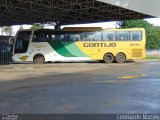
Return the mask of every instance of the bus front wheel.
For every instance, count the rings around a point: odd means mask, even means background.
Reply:
[[[126,55],[123,53],[118,53],[116,57],[116,62],[119,63],[124,63],[126,60]]]
[[[45,59],[43,55],[39,54],[38,54],[34,56],[33,61],[35,64],[43,64],[45,61]]]
[[[107,63],[113,63],[114,59],[114,56],[110,53],[106,53],[104,56],[104,62]]]

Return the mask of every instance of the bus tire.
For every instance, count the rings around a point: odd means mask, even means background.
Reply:
[[[103,59],[105,63],[113,63],[114,59],[114,58],[113,54],[109,53],[107,53],[105,54]]]
[[[34,64],[43,64],[45,62],[45,58],[42,54],[38,54],[34,56],[33,60]]]
[[[126,55],[123,53],[118,53],[116,56],[116,62],[119,63],[124,63],[126,60]]]

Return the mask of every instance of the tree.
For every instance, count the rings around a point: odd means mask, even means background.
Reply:
[[[119,26],[122,28],[145,28],[146,32],[147,46],[147,48],[152,49],[156,49],[160,48],[160,27],[157,27],[151,24],[144,20],[125,20],[127,21],[123,21],[119,22]]]
[[[6,27],[2,27],[1,30],[2,36],[3,34],[4,33],[9,36],[11,36],[13,34],[13,30],[12,26],[4,26]]]
[[[35,30],[40,29],[44,29],[44,26],[41,24],[35,24],[29,29]]]

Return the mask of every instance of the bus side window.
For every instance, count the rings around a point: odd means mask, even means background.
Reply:
[[[102,39],[101,32],[86,32],[86,41],[101,41]]]
[[[115,32],[111,32],[105,31],[103,33],[103,40],[106,41],[115,41]]]
[[[51,35],[51,41],[55,41],[55,35]]]
[[[68,41],[76,41],[75,35],[71,33],[71,34],[68,35],[69,37]]]
[[[54,41],[66,41],[67,39],[67,34],[63,32],[61,32],[55,31],[51,33],[51,40]]]
[[[35,31],[33,38],[33,42],[47,42],[47,34],[46,34],[43,32]]]
[[[60,41],[61,37],[60,39],[60,35],[55,35],[55,41]]]
[[[86,40],[85,36],[85,32],[81,32],[83,33],[80,33],[80,41],[85,41]]]
[[[102,32],[96,32],[96,41],[102,41]]]
[[[76,37],[76,41],[79,41],[80,40],[80,36],[81,35],[77,34],[74,36]]]
[[[49,34],[45,34],[46,38],[46,41],[49,42],[52,40],[51,37],[52,36],[48,33]]]
[[[105,30],[103,33],[103,41],[108,41],[109,40],[107,34],[107,32]]]
[[[129,36],[129,32],[127,31],[123,31],[121,32],[117,32],[117,40],[120,41],[129,41],[130,40]]]
[[[71,32],[69,33],[68,34],[68,41],[84,41],[85,40],[85,36],[84,32]]]
[[[131,33],[131,40],[134,41],[141,41],[142,39],[142,31],[134,31],[132,32]]]
[[[115,41],[115,32],[109,32],[108,35],[108,40],[111,41]]]
[[[56,40],[59,41],[65,41],[65,39],[64,35],[56,35]]]

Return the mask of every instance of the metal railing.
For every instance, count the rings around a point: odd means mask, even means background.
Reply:
[[[11,52],[5,52],[1,51],[0,54],[0,65],[6,65],[10,64],[11,60],[11,54],[12,56]]]

